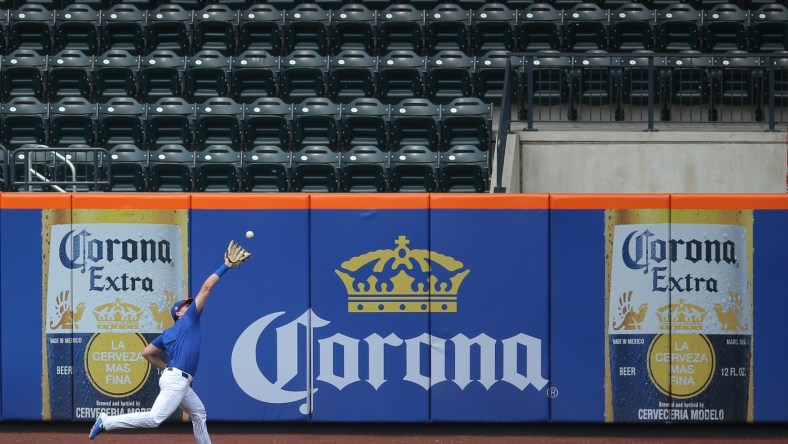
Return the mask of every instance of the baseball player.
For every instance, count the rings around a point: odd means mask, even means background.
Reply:
[[[164,421],[179,407],[190,416],[196,441],[201,444],[211,444],[206,424],[206,410],[199,397],[191,387],[199,359],[201,338],[200,329],[200,317],[208,298],[214,287],[229,268],[239,266],[252,255],[232,240],[221,266],[206,279],[196,297],[176,302],[171,309],[171,314],[175,322],[173,326],[167,329],[143,349],[142,356],[158,369],[161,376],[159,382],[160,392],[149,411],[113,416],[101,413],[90,430],[89,437],[92,440],[102,432],[122,428],[155,428]],[[166,351],[168,356],[166,364],[159,356],[162,351]]]

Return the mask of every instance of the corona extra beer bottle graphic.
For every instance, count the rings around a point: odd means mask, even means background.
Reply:
[[[100,413],[119,414],[150,409],[158,391],[158,377],[151,375],[152,366],[141,356],[141,350],[163,330],[173,324],[169,309],[174,302],[187,297],[187,237],[188,210],[132,209],[67,209],[63,210],[42,210],[43,280],[42,328],[44,332],[42,380],[43,408],[42,417],[46,420],[92,420]]]
[[[746,210],[692,210],[643,209],[639,210],[606,210],[606,395],[605,414],[607,422],[752,422],[752,366],[753,296],[752,273],[753,212]]]

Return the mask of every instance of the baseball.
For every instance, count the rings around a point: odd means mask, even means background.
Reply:
[[[254,232],[250,230],[246,232],[246,238],[248,239],[252,239],[254,236]]]

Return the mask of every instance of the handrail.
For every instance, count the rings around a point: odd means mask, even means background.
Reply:
[[[73,192],[78,191],[79,186],[87,186],[97,191],[110,184],[111,166],[108,149],[93,147],[50,147],[45,145],[31,144],[17,148],[9,159],[12,186],[32,192],[38,186],[45,185],[59,192],[66,192],[63,187],[70,186]],[[58,172],[65,172],[62,168],[67,168],[66,178],[70,174],[70,179],[58,180]],[[80,174],[80,167],[84,173],[81,178]]]
[[[495,157],[496,163],[496,184],[493,190],[494,193],[505,193],[507,188],[502,185],[502,177],[504,168],[505,148],[505,140],[510,127],[512,98],[511,97],[511,60],[507,58],[502,96],[501,109],[496,136],[496,153]]]

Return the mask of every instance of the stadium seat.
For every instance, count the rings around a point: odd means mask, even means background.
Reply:
[[[157,150],[167,145],[178,145],[188,150],[192,150],[195,107],[181,98],[169,97],[147,105],[146,118],[146,128],[147,146],[150,151]]]
[[[439,130],[440,107],[426,99],[412,98],[403,100],[397,104],[392,106],[390,132],[389,137],[391,148],[390,192],[434,192],[437,188],[439,143],[440,139]]]
[[[564,105],[569,99],[569,87],[568,68],[572,59],[557,53],[542,53],[533,58],[531,62],[533,67],[531,79],[528,74],[531,70],[526,69],[526,75],[523,79],[525,84],[526,99],[531,105],[546,106]]]
[[[753,52],[763,52],[788,51],[788,7],[775,3],[763,6],[756,11],[752,11],[751,18],[751,48]]]
[[[388,144],[388,125],[390,113],[390,106],[384,104],[373,98],[359,98],[342,106],[340,133],[341,154],[340,159],[341,181],[341,190],[345,192],[384,192],[388,190],[389,159]]]
[[[659,66],[654,66],[651,76],[652,87],[650,92],[649,85],[649,59],[652,53],[645,51],[641,53],[635,52],[623,60],[624,68],[622,80],[622,94],[621,99],[622,105],[644,107],[649,105],[649,95],[653,96],[653,102],[655,107],[659,106],[661,99],[661,94],[662,90],[660,83]]]
[[[231,59],[218,51],[212,50],[203,50],[186,59],[186,65],[184,85],[184,98],[188,101],[194,103],[201,103],[212,97],[227,97],[229,93]]]
[[[240,190],[241,167],[241,153],[227,145],[213,145],[202,150],[198,150],[195,154],[195,191],[202,192],[236,192]]]
[[[398,50],[378,58],[378,85],[377,98],[382,102],[388,104],[397,103],[406,98],[420,98],[424,96],[426,76],[426,58],[418,55],[414,51]]]
[[[255,4],[243,11],[239,15],[239,31],[238,52],[242,53],[251,50],[263,50],[275,56],[282,55],[284,12],[267,4]]]
[[[194,51],[197,53],[204,50],[210,50],[217,51],[227,57],[235,55],[236,46],[238,13],[222,3],[206,5],[203,9],[194,12],[193,36],[194,46]]]
[[[747,120],[763,121],[763,111],[760,106],[761,92],[763,88],[763,82],[765,75],[760,58],[752,56],[745,51],[727,52],[714,60],[717,62],[710,70],[710,75],[712,95],[712,104],[717,105],[731,107],[723,116],[723,120],[730,121],[744,121],[743,113],[747,114]],[[751,112],[758,115],[750,115]],[[732,109],[739,106],[737,110]]]
[[[510,64],[510,91],[512,99],[519,103],[523,98],[519,80],[520,72],[523,67],[523,58],[519,56],[511,56],[509,51],[490,51],[476,59],[474,74],[474,96],[485,102],[500,106],[503,100],[507,60]]]
[[[518,20],[516,26],[517,31],[516,48],[518,52],[531,52],[543,50],[561,50],[561,28],[562,12],[554,8],[549,4],[545,3],[539,3],[528,6],[524,11],[518,11]]]
[[[117,50],[124,50],[133,56],[137,56],[147,52],[145,45],[145,29],[147,17],[147,11],[138,9],[135,5],[124,3],[116,4],[109,9],[101,11],[100,44],[102,52]]]
[[[788,108],[788,52],[784,53],[776,54],[773,60],[773,69],[766,70],[766,77],[764,80],[764,103],[767,104],[774,100],[774,106],[783,108],[782,113],[788,112],[785,108]]]
[[[97,146],[110,150],[118,146],[132,147],[138,150],[145,149],[145,107],[132,98],[128,97],[116,97],[98,106],[97,141]]]
[[[92,99],[93,71],[93,57],[86,55],[78,50],[63,50],[53,56],[48,57],[47,97],[50,102],[55,102],[67,97],[81,97],[87,99]]]
[[[131,145],[117,145],[109,150],[111,166],[111,173],[109,179],[109,186],[104,190],[115,192],[143,192],[148,190],[148,152]]]
[[[53,38],[52,24],[54,20],[54,12],[38,4],[25,4],[18,8],[10,11],[8,15],[9,27],[9,50],[14,51],[20,49],[31,50],[35,51],[41,55],[49,55],[53,46],[52,42]]]
[[[611,16],[610,39],[610,48],[611,52],[630,52],[642,50],[653,50],[655,46],[654,37],[654,28],[655,12],[638,3],[628,3],[617,9]]]
[[[492,140],[492,106],[476,98],[459,98],[442,107],[440,133],[441,137],[440,172],[439,184],[441,192],[484,192],[487,188],[487,180],[489,172],[489,159],[488,155]]]
[[[195,135],[195,150],[202,151],[209,149],[213,146],[225,146],[239,153],[242,149],[243,106],[234,102],[231,98],[213,97],[196,106]]]
[[[184,74],[186,59],[169,50],[156,50],[146,56],[142,56],[140,61],[139,82],[138,88],[141,101],[145,103],[151,103],[166,97],[181,97],[184,89]]]
[[[338,133],[338,120],[341,108],[326,98],[309,98],[293,106],[293,143],[292,170],[292,190],[310,192],[335,192],[338,188],[339,148]]]
[[[150,152],[149,159],[150,191],[159,192],[191,192],[194,188],[194,168],[195,170],[194,157],[195,153],[180,145],[164,145],[157,149]]]
[[[140,62],[139,56],[134,56],[126,50],[110,50],[99,56],[96,56],[93,71],[93,97],[96,102],[103,103],[114,98],[122,97],[137,98],[138,69]]]
[[[97,105],[81,97],[67,97],[55,103],[51,104],[49,120],[49,145],[56,147],[65,147],[71,145],[84,145],[90,147],[95,146]]]
[[[623,69],[615,64],[607,53],[601,51],[596,53],[590,52],[574,60],[582,66],[575,66],[570,74],[576,75],[576,83],[573,84],[574,94],[581,105],[592,106],[602,106],[617,103],[619,87],[623,76]]]
[[[365,52],[360,50],[346,50],[330,58],[329,64],[328,97],[336,103],[347,103],[356,98],[365,97],[374,97],[377,85],[376,59]]]
[[[425,44],[428,55],[434,55],[441,51],[450,50],[459,51],[465,53],[469,53],[470,26],[470,12],[457,4],[449,3],[442,3],[425,14],[426,21],[425,28]]]
[[[324,97],[326,93],[327,71],[327,58],[312,50],[299,50],[281,58],[280,71],[280,80],[279,95],[285,101],[291,103],[298,102],[310,97]]]
[[[458,97],[471,97],[473,93],[473,59],[460,51],[446,50],[438,53],[428,59],[428,64],[426,82],[426,92],[425,97],[436,104],[446,104]]]
[[[330,11],[325,10],[313,3],[300,3],[294,8],[287,11],[285,23],[284,53],[287,54],[297,51],[304,50],[311,50],[323,56],[328,55],[328,42],[330,15]]]
[[[47,144],[48,106],[33,97],[16,97],[0,105],[0,137],[4,146],[11,152],[26,144],[43,145]]]
[[[149,52],[166,50],[174,53],[179,56],[184,56],[188,55],[191,49],[192,42],[191,27],[191,12],[176,4],[163,4],[154,10],[150,11],[148,17],[148,22],[146,28],[146,41],[147,51]]]
[[[78,50],[88,55],[94,55],[98,53],[99,34],[100,13],[89,6],[82,4],[71,4],[61,9],[57,10],[55,17],[54,28],[53,51],[58,52],[65,50]]]
[[[515,51],[515,34],[516,12],[510,9],[504,3],[489,3],[472,11],[470,45],[473,55],[482,56],[490,51]]]
[[[678,52],[690,50],[701,51],[701,36],[700,25],[702,13],[691,6],[687,4],[674,4],[657,12],[657,21],[656,36],[657,52]]]
[[[243,185],[245,191],[288,191],[290,178],[290,163],[292,136],[292,106],[274,97],[260,99],[251,104],[244,105],[244,124]]]
[[[290,188],[291,146],[292,126],[292,106],[274,97],[260,99],[244,106],[244,142],[245,146],[242,163],[243,169],[243,190],[247,192],[287,192]]]
[[[251,103],[261,97],[278,97],[279,73],[279,58],[263,50],[249,50],[234,58],[231,65],[230,86],[230,95],[237,103]]]
[[[382,56],[396,50],[405,50],[412,51],[419,55],[423,55],[425,40],[425,31],[424,26],[425,14],[410,4],[390,4],[387,8],[378,11],[378,27],[377,31],[378,53]]]
[[[712,62],[711,57],[700,56],[699,52],[686,52],[668,60],[667,75],[667,88],[666,97],[670,97],[670,104],[683,107],[695,107],[709,103],[711,86],[708,69]],[[675,117],[672,106],[667,116],[663,116],[663,120],[670,120]],[[680,117],[680,121],[687,120]]]
[[[608,29],[607,24],[609,12],[592,3],[579,3],[570,10],[565,11],[565,20],[563,32],[563,45],[564,51],[571,52],[583,52],[593,50],[608,50]]]
[[[16,97],[32,97],[40,101],[45,101],[46,69],[46,57],[33,50],[19,49],[2,58],[2,72],[0,76],[1,92],[2,102],[7,102]]]
[[[703,52],[715,52],[717,53],[737,50],[746,51],[749,49],[749,34],[747,24],[749,17],[749,13],[740,9],[735,4],[726,4],[716,6],[709,10],[703,12],[702,40]]]
[[[330,31],[330,55],[336,55],[345,50],[358,50],[363,51],[371,55],[375,55],[377,50],[376,35],[375,12],[362,4],[347,4],[331,12]]]

